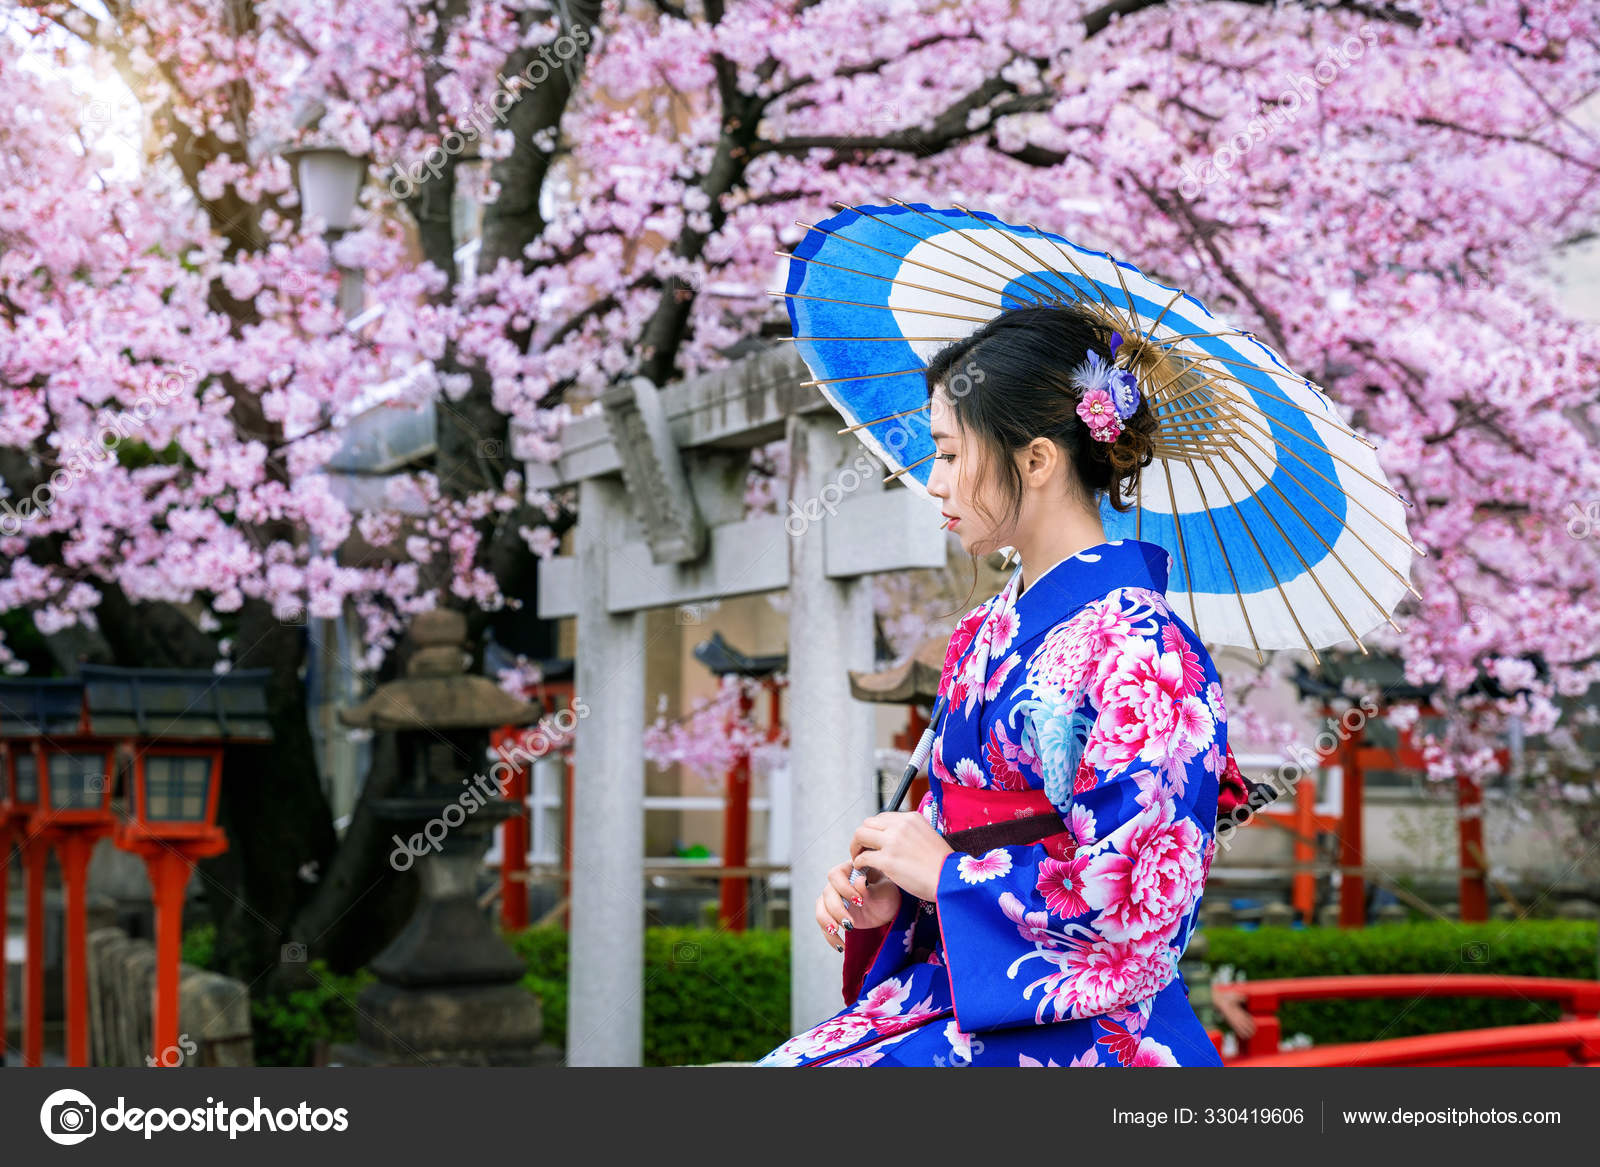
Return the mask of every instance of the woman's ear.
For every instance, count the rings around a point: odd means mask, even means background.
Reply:
[[[1025,482],[1032,486],[1040,486],[1047,482],[1055,470],[1056,465],[1063,461],[1063,452],[1056,443],[1045,437],[1037,437],[1017,452],[1018,468]]]

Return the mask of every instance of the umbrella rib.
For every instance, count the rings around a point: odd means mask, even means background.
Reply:
[[[1315,500],[1320,507],[1329,514],[1333,515],[1333,519],[1340,523],[1350,531],[1371,553],[1375,559],[1385,567],[1389,568],[1389,573],[1395,577],[1406,590],[1421,600],[1422,596],[1421,592],[1411,586],[1411,581],[1403,576],[1394,566],[1374,549],[1373,544],[1368,543],[1365,538],[1362,538],[1362,534],[1353,527],[1350,527],[1349,522],[1334,511],[1333,507],[1327,505],[1322,498],[1318,498],[1317,493],[1306,487],[1306,484],[1294,476],[1294,472],[1289,469],[1282,463],[1277,463],[1277,467],[1286,475],[1291,482],[1302,490],[1306,491],[1306,495]],[[1373,521],[1404,543],[1419,555],[1426,555],[1427,552],[1422,551],[1421,547],[1416,546],[1402,531],[1397,531],[1386,522],[1359,498],[1346,490],[1342,490],[1338,483],[1329,483],[1350,501],[1356,504],[1373,517]],[[1239,430],[1234,437],[1241,437],[1259,450],[1265,455],[1270,456],[1270,451],[1268,451],[1253,437],[1245,432]],[[1256,459],[1250,457],[1250,453],[1235,445],[1240,454],[1250,459],[1250,463],[1262,477],[1267,477],[1266,472],[1262,471],[1261,466],[1256,463]],[[1315,471],[1315,467],[1312,467],[1312,471]],[[1323,479],[1326,479],[1326,475],[1323,475]]]
[[[934,288],[889,276],[879,275],[815,259],[806,259],[799,261],[806,264],[827,267],[864,277],[874,279],[931,293],[937,296],[944,296],[969,302],[985,308],[999,307],[1003,310],[1004,293],[999,293],[1002,303],[998,305],[953,291]],[[775,250],[773,254],[781,257],[792,258],[792,253]]]
[[[1185,463],[1195,481],[1195,486],[1206,508],[1205,513],[1216,538],[1218,548],[1222,555],[1232,583],[1235,588],[1235,592],[1247,630],[1258,655],[1258,663],[1264,663],[1264,656],[1254,632],[1253,624],[1238,581],[1226,544],[1222,538],[1211,507],[1198,474],[1191,463]]]
[[[909,472],[910,470],[936,456],[938,450],[936,450],[917,461],[894,471],[882,479],[882,483],[887,483],[893,479]]]
[[[1364,655],[1371,654],[1347,617],[1317,576],[1314,569],[1300,551],[1297,544],[1289,537],[1270,510],[1263,505],[1262,509],[1283,541],[1295,555],[1315,584],[1325,600],[1333,610]],[[1219,454],[1244,485],[1248,486],[1248,480],[1233,463],[1226,450],[1220,450]],[[1299,514],[1298,510],[1285,498],[1286,502],[1305,526],[1320,539],[1320,535]],[[1268,483],[1278,489],[1268,478]],[[1325,547],[1327,541],[1323,540]],[[1278,490],[1281,497],[1282,492]]]
[[[1122,271],[1122,266],[1115,258],[1107,253],[1120,287],[1127,302],[1127,310],[1132,320],[1138,323],[1140,314],[1134,304],[1132,295],[1126,284]],[[1156,344],[1153,325],[1150,329],[1141,328],[1141,333],[1146,340]]]
[[[1289,377],[1304,384],[1311,385],[1306,379],[1280,370],[1274,370],[1217,354],[1195,350],[1187,352],[1180,348],[1170,348],[1168,354],[1189,359],[1191,369],[1199,363],[1208,360],[1215,360],[1221,363]],[[1235,329],[1231,331],[1181,334],[1158,338],[1154,342],[1164,347],[1195,339],[1252,335]],[[1284,402],[1304,411],[1304,405],[1270,391],[1251,386],[1251,390]],[[1325,419],[1330,423],[1365,441],[1363,437],[1335,415]],[[1314,392],[1322,393],[1313,387]]]
[[[1307,636],[1275,570],[1265,554],[1243,510],[1234,499],[1223,478],[1218,474],[1215,479],[1227,497],[1245,532],[1273,579],[1275,587],[1307,649],[1311,654],[1315,663],[1321,666],[1321,658]]]
[[[796,224],[822,233],[835,240],[857,246],[884,255],[899,262],[913,264],[938,274],[962,281],[1001,297],[1005,295],[1004,290],[979,281],[934,267],[930,264],[871,245],[847,235],[826,231],[819,227],[796,220]],[[813,262],[803,258],[800,262]]]
[[[1192,356],[1180,350],[1168,350],[1167,354],[1188,361],[1185,366],[1177,370],[1159,386],[1151,386],[1150,382],[1154,377],[1146,377],[1146,391],[1162,404],[1179,401],[1194,394],[1223,377],[1233,377],[1224,370],[1213,373],[1209,379],[1197,386],[1180,390],[1169,395],[1166,391],[1184,376],[1200,367],[1201,362],[1207,359],[1208,354],[1198,353]],[[1195,334],[1199,335],[1227,335],[1225,334]]]
[[[1202,413],[1207,410],[1216,411],[1220,408],[1214,400],[1201,401],[1182,409],[1170,409],[1166,408],[1169,403],[1163,403],[1156,413],[1165,428],[1167,422],[1175,422],[1179,419]],[[1173,428],[1181,430],[1199,426],[1200,422],[1185,422]],[[1204,420],[1219,420],[1215,418],[1208,418]],[[1177,404],[1175,400],[1169,404]]]
[[[806,341],[811,342],[860,341],[927,342],[960,340],[959,336],[918,337],[898,335],[883,337],[807,336],[792,336],[788,338],[791,342]]]
[[[1167,482],[1171,511],[1179,547],[1180,559],[1184,574],[1185,588],[1189,596],[1191,613],[1194,617],[1196,635],[1203,637],[1200,628],[1199,612],[1194,593],[1192,576],[1189,569],[1185,543],[1169,465],[1166,461],[1162,460],[1161,465]]]
[[[1272,488],[1312,535],[1320,542],[1372,604],[1397,632],[1403,631],[1384,607],[1369,591],[1359,577],[1342,558],[1333,545],[1329,544],[1326,538],[1311,524],[1282,490],[1271,478],[1264,476],[1266,483]],[[1329,603],[1344,621],[1356,643],[1361,646],[1364,653],[1368,652],[1339,609],[1337,604],[1329,597]],[[1255,464],[1253,459],[1235,442],[1231,442],[1232,448],[1250,463],[1253,469],[1260,473],[1260,468]],[[1244,477],[1234,465],[1225,451],[1221,451],[1221,455],[1241,481],[1246,481]],[[1306,570],[1311,571],[1309,563]],[[1316,579],[1313,571],[1311,576]],[[1344,529],[1349,529],[1347,524]],[[1327,596],[1325,589],[1323,594]],[[1319,588],[1322,586],[1318,581]]]
[[[1378,522],[1409,545],[1419,554],[1423,554],[1408,537],[1394,530],[1390,525],[1368,507],[1358,498],[1351,494],[1338,483],[1330,479],[1295,451],[1279,440],[1252,418],[1246,415],[1245,411],[1239,406],[1250,406],[1249,402],[1241,401],[1232,395],[1224,392],[1216,400],[1219,411],[1239,422],[1265,432],[1277,446],[1300,462],[1330,485],[1343,494],[1353,502],[1364,509]],[[1262,452],[1267,456],[1272,459],[1275,465],[1311,497],[1316,497],[1315,493],[1306,486],[1289,467],[1285,466],[1280,459],[1273,457],[1271,452],[1262,447]],[[1242,430],[1236,427],[1230,431],[1233,435],[1248,438],[1255,444],[1255,440]],[[1322,448],[1330,455],[1349,465],[1347,461],[1330,448],[1323,446]],[[1264,470],[1251,459],[1252,464],[1264,478],[1270,477]],[[1374,481],[1354,466],[1350,467],[1369,481]],[[1380,483],[1379,485],[1387,489],[1393,494],[1392,488]],[[1409,589],[1410,584],[1402,579]],[[1222,431],[1218,430],[1219,438]],[[1333,513],[1329,507],[1329,514]],[[1162,434],[1163,439],[1167,436]],[[1333,516],[1338,519],[1338,515]]]
[[[1207,354],[1210,358],[1229,364],[1279,377],[1286,378],[1293,382],[1304,384],[1325,396],[1326,390],[1310,382],[1304,377],[1282,367],[1276,368],[1216,354]],[[1245,332],[1240,335],[1250,335]]]
[[[1075,302],[1079,299],[1077,290],[1067,277],[1029,247],[1020,235],[1012,233],[1011,229],[1000,231],[1012,244],[1022,251],[1035,263],[1043,266],[1058,279]],[[983,222],[967,207],[959,203],[952,204],[976,221]],[[1062,303],[1060,291],[1053,289],[1053,294],[1057,303]],[[1030,222],[1025,225],[1041,234],[1040,229]],[[1023,270],[1014,260],[1007,259],[1006,261]],[[999,229],[990,225],[986,225],[987,229]],[[1029,273],[1036,279],[1038,273]],[[1003,225],[1008,228],[1012,225]]]
[[[1281,462],[1276,462],[1276,467],[1327,511],[1329,515],[1351,532],[1368,550],[1378,562],[1383,563],[1403,586],[1419,600],[1424,598],[1409,581],[1381,555],[1342,517],[1335,512],[1317,494],[1306,487],[1290,469]],[[1396,531],[1360,499],[1342,488],[1337,483],[1329,482],[1348,500],[1367,512],[1374,520],[1399,539],[1419,555],[1426,555],[1404,533]],[[1241,430],[1235,432],[1234,436],[1248,441],[1266,456],[1271,457],[1271,453],[1263,447],[1255,438]],[[1243,457],[1249,458],[1253,467],[1265,478],[1269,477],[1246,451],[1235,445]],[[1320,472],[1310,468],[1321,476]]]
[[[827,378],[821,378],[799,382],[800,387],[820,386],[819,385],[896,376],[901,376],[912,373],[922,373],[926,371],[924,366],[888,372],[884,372]]]
[[[1024,244],[1020,236],[1013,236],[1014,242],[1036,262],[1041,264],[1074,293],[1074,298],[1078,299],[1077,290],[1069,278],[1048,261]],[[1092,291],[1109,306],[1109,301],[1104,298],[1097,284],[1080,270],[1079,274],[1083,276]],[[1046,233],[1030,220],[1026,225],[1041,237],[1045,237]]]
[[[923,405],[879,418],[864,422],[855,423],[837,431],[840,434],[850,433],[865,428],[869,428],[882,422],[896,419],[924,411],[929,408],[929,403],[924,403]]]
[[[1331,414],[1315,419],[1329,425],[1352,437],[1373,449],[1377,448],[1373,442],[1335,414]],[[1310,414],[1304,405],[1270,390],[1251,385],[1246,387],[1253,393],[1257,393]],[[1204,354],[1200,359],[1209,359],[1269,373],[1273,370],[1213,354]],[[1303,383],[1308,383],[1302,378],[1295,378]],[[1235,375],[1234,381],[1243,385]],[[1320,394],[1320,390],[1312,389]]]
[[[1028,271],[1014,260],[1001,254],[953,224],[943,224],[936,218],[889,195],[890,201],[941,226],[946,226],[973,245],[979,247],[1002,263],[1007,264],[1016,269],[1020,276],[1034,280],[1044,289],[1045,295],[1058,305],[1061,301],[1060,291],[1049,287],[1036,273]],[[984,226],[986,230],[993,228],[964,207],[957,204],[953,204],[970,218]]]
[[[1163,346],[1188,340],[1208,338],[1220,338],[1241,335],[1248,335],[1236,329],[1231,329],[1223,331],[1177,334],[1166,337],[1154,337],[1148,338],[1154,343]],[[1203,359],[1213,354],[1203,354]]]
[[[1323,449],[1332,457],[1342,462],[1354,472],[1365,478],[1374,485],[1387,492],[1407,506],[1411,505],[1386,483],[1374,479],[1323,442],[1317,441],[1300,432],[1281,418],[1272,419],[1286,430],[1310,444]],[[1256,404],[1232,390],[1225,381],[1219,384],[1219,397],[1238,405],[1249,407],[1259,414],[1264,413]],[[1304,408],[1293,402],[1285,402],[1306,416]],[[1247,419],[1242,412],[1238,415],[1249,423],[1261,428],[1259,424],[1248,418]],[[1286,444],[1273,437],[1274,442],[1287,450]],[[1377,448],[1367,443],[1371,449]]]
[[[1047,234],[1042,235],[1071,265],[1085,281],[1111,315],[1118,331],[1136,332],[1135,323],[1124,320],[1119,309],[1114,305],[1096,280],[1089,276],[1076,261],[1054,238]]]
[[[1316,441],[1301,433],[1280,418],[1273,418],[1274,422],[1309,444],[1319,448],[1382,491],[1389,494],[1408,507],[1413,505],[1402,497],[1387,483],[1373,478],[1325,443]],[[1242,421],[1266,432],[1276,445],[1294,455],[1285,442],[1279,440],[1252,418],[1248,417],[1241,411],[1238,415]],[[1219,386],[1220,395],[1236,404],[1248,406],[1252,404],[1230,392],[1226,386]],[[1316,470],[1308,463],[1304,463],[1310,468]]]
[[[1188,399],[1194,399],[1199,404],[1204,404],[1208,399],[1195,397],[1199,392],[1229,375],[1224,372],[1213,373],[1208,379],[1197,385],[1179,390],[1169,394],[1168,390],[1182,377],[1194,370],[1199,366],[1193,364],[1176,372],[1159,387],[1147,387],[1156,403],[1152,408],[1157,410],[1170,405],[1175,405]],[[1163,414],[1163,418],[1173,414]]]
[[[911,312],[980,323],[985,323],[987,319],[906,306],[892,308],[886,304],[874,304],[842,300],[833,298],[786,292],[781,292],[769,289],[767,294],[789,298],[831,303],[894,312]]]
[[[1149,326],[1149,335],[1153,336],[1156,329],[1159,327],[1162,320],[1173,305],[1180,298],[1186,293],[1182,289],[1177,289],[1172,299],[1164,306],[1162,310],[1152,322]]]
[[[939,243],[936,239],[917,235],[900,226],[848,204],[836,201],[834,205],[854,212],[899,232],[916,241],[927,244],[1009,283],[1011,282],[1005,274],[995,270],[969,256],[966,256]],[[1028,289],[1031,295],[1033,289]]]

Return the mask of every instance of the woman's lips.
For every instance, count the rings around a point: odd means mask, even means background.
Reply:
[[[948,520],[947,525],[947,529],[954,529],[959,522],[959,518],[950,516],[946,514],[945,516]]]

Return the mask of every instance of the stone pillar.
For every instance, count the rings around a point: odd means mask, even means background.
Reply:
[[[875,665],[871,576],[837,579],[827,577],[824,530],[828,521],[826,504],[821,519],[790,535],[789,684],[790,772],[791,1032],[798,1032],[842,1009],[842,959],[814,924],[814,902],[831,867],[849,858],[848,844],[855,827],[877,808],[872,767],[874,732],[873,707],[851,697],[847,669],[870,669]],[[787,419],[791,464],[790,498],[806,513],[808,500],[833,498],[837,488],[823,492],[861,448],[856,438],[837,435],[838,418],[831,412],[821,416],[792,415]],[[882,465],[872,458],[872,468],[863,476],[846,478],[856,493],[882,489]]]
[[[581,482],[575,541],[581,592],[577,615],[575,696],[590,708],[576,730],[572,818],[572,873],[569,986],[566,1064],[570,1066],[639,1066],[643,1060],[644,816],[645,637],[643,612],[612,615],[606,603],[612,548],[628,537],[633,519],[621,481],[596,477]]]

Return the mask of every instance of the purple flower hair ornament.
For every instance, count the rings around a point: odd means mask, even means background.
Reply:
[[[1091,437],[1098,441],[1115,442],[1122,432],[1122,425],[1139,407],[1141,396],[1133,371],[1114,367],[1115,350],[1123,342],[1120,333],[1113,333],[1110,346],[1113,362],[1104,361],[1092,350],[1087,352],[1085,361],[1073,372],[1072,381],[1081,394],[1076,412],[1090,430]]]

